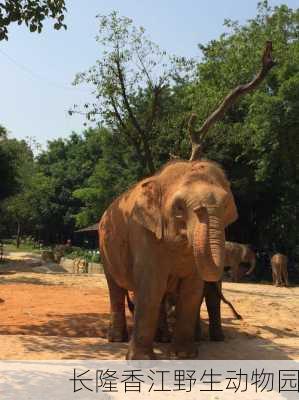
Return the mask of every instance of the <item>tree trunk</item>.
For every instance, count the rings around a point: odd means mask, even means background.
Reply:
[[[143,137],[143,141],[145,158],[148,170],[150,174],[154,174],[155,172],[155,168],[151,151],[148,141],[146,137]]]
[[[21,226],[19,220],[17,223],[17,234],[16,243],[16,247],[19,248],[21,239]]]

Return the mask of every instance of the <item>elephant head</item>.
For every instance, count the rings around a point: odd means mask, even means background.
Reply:
[[[237,219],[237,211],[229,183],[222,169],[214,162],[202,160],[189,162],[183,161],[173,161],[166,165],[162,170],[152,177],[141,182],[140,190],[133,208],[132,217],[154,234],[157,240],[162,240],[169,244],[180,248],[186,246],[192,249],[196,265],[203,280],[212,282],[220,280],[223,272],[225,244],[225,227]]]

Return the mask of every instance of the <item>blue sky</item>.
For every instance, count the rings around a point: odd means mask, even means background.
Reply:
[[[68,12],[66,16],[67,31],[54,31],[50,22],[46,23],[45,28],[40,35],[28,32],[25,27],[16,26],[10,27],[9,42],[0,41],[0,90],[1,96],[0,123],[8,129],[11,137],[23,138],[31,136],[44,145],[47,141],[59,137],[66,137],[73,131],[82,132],[84,119],[79,116],[69,116],[66,111],[75,103],[82,104],[90,99],[90,89],[86,87],[73,87],[71,83],[76,73],[88,69],[101,55],[101,50],[95,40],[97,32],[96,14],[109,14],[113,10],[117,10],[121,15],[131,17],[135,24],[143,26],[152,40],[170,53],[179,55],[199,57],[197,45],[218,37],[224,31],[223,22],[226,17],[244,22],[256,15],[256,0],[211,0],[207,1],[197,0],[108,0],[67,0]],[[270,5],[286,4],[292,8],[298,7],[298,0],[289,0],[281,1],[271,0]]]

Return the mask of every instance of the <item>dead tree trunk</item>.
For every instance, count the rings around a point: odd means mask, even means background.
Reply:
[[[240,85],[233,89],[224,99],[218,107],[204,122],[200,129],[196,131],[194,129],[196,115],[192,114],[189,121],[188,127],[192,148],[190,159],[192,161],[200,158],[202,149],[201,144],[205,135],[212,126],[223,117],[228,108],[229,108],[236,102],[239,97],[256,89],[261,82],[263,81],[267,74],[275,64],[275,62],[272,57],[272,42],[268,41],[264,50],[262,58],[262,66],[256,77],[246,84]]]

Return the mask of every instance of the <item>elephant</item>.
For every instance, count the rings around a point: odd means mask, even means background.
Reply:
[[[241,279],[240,268],[240,263],[246,263],[250,264],[250,269],[246,273],[247,276],[251,274],[255,268],[256,262],[256,256],[254,252],[248,245],[239,243],[226,241],[225,244],[225,256],[224,267],[230,267],[232,272],[232,281],[237,282]]]
[[[80,258],[75,258],[73,262],[73,269],[74,273],[78,273],[76,274],[83,273],[88,273],[88,264],[89,264],[87,260],[79,257]]]
[[[284,283],[284,285],[289,287],[287,266],[288,260],[287,256],[280,253],[276,253],[278,254],[274,254],[271,258],[271,264],[272,272],[273,284],[277,286],[282,286]]]
[[[212,285],[222,279],[225,253],[225,227],[237,219],[238,213],[228,179],[220,166],[216,163],[208,160],[186,161],[177,159],[169,162],[152,176],[141,181],[117,198],[104,213],[99,224],[99,244],[109,291],[111,316],[108,341],[124,341],[128,338],[125,314],[125,298],[128,290],[134,292],[135,309],[133,331],[126,358],[131,359],[154,359],[153,342],[158,322],[163,297],[167,293],[176,291],[176,321],[173,338],[174,351],[178,357],[191,358],[198,354],[194,334],[198,312],[204,289],[204,281]]]

